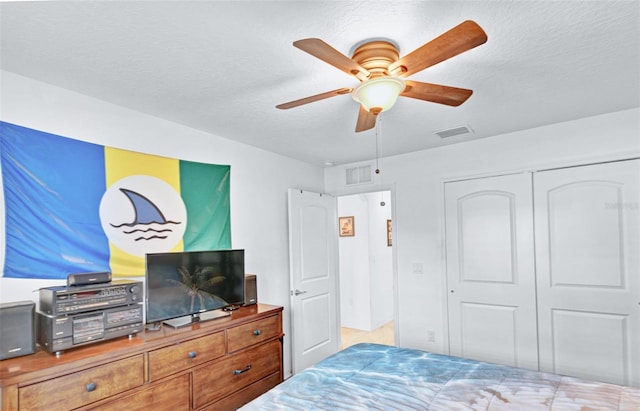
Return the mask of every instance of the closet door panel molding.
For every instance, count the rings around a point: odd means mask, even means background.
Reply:
[[[534,175],[534,195],[540,360],[541,370],[623,384],[640,386],[640,313],[640,267],[638,259],[640,252],[640,160],[623,161],[539,172]]]
[[[453,355],[533,369],[538,369],[536,328],[535,283],[533,244],[533,228],[531,175],[527,173],[445,183],[446,249],[450,351]]]

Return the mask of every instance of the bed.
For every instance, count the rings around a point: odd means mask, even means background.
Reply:
[[[333,355],[287,380],[243,407],[241,411],[266,410],[418,410],[443,411],[470,410],[581,410],[615,410],[640,411],[640,389],[540,372],[409,349],[376,344],[365,343],[355,345]]]

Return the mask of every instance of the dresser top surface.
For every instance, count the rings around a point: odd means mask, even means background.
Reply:
[[[258,303],[237,309],[228,316],[196,323],[178,328],[163,326],[157,331],[145,331],[137,334],[131,338],[123,337],[78,347],[64,352],[57,356],[41,349],[30,355],[0,361],[0,387],[18,383],[26,379],[38,378],[39,374],[48,374],[54,369],[60,372],[70,372],[126,357],[175,343],[220,331],[249,322],[281,313],[282,307]]]

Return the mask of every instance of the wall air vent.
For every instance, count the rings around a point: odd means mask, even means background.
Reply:
[[[346,185],[352,185],[368,183],[372,182],[371,168],[371,165],[361,166],[346,169]]]
[[[435,132],[438,136],[442,138],[446,138],[464,134],[469,134],[473,133],[473,131],[470,127],[466,126],[462,126],[449,129],[448,129]]]

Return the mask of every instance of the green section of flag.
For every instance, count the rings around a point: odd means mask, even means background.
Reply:
[[[206,164],[186,161],[180,161],[180,193],[186,207],[188,219],[183,241],[185,251],[231,249],[230,214],[230,166]]]

